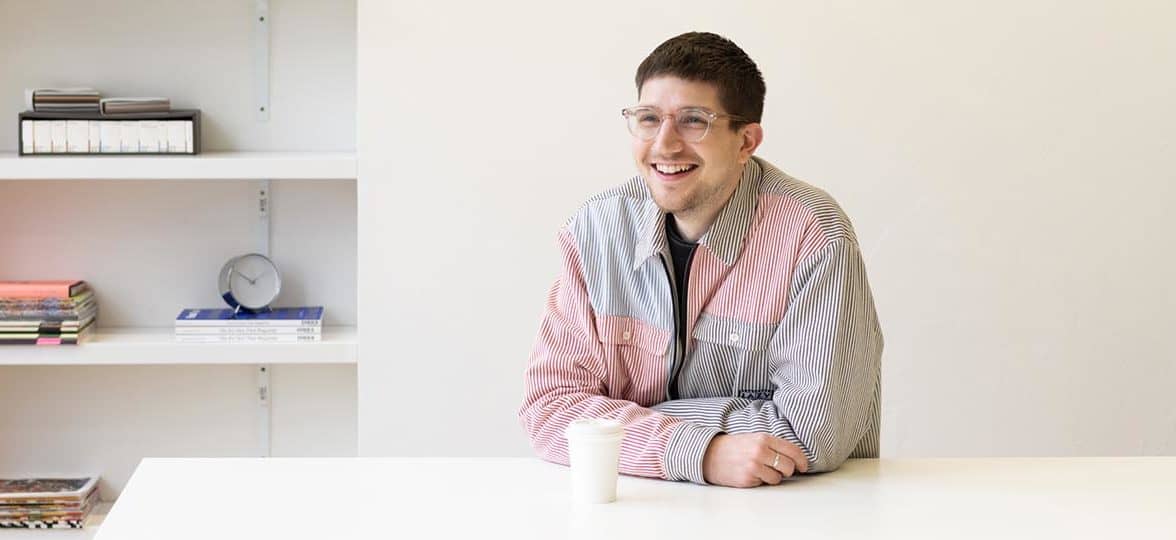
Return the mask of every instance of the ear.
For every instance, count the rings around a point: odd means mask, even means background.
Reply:
[[[741,145],[739,149],[739,162],[744,165],[750,158],[761,143],[763,139],[763,132],[762,125],[758,123],[751,123],[741,129]]]

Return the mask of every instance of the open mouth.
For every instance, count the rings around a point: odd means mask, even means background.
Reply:
[[[672,164],[654,163],[652,167],[656,173],[660,176],[668,179],[681,177],[687,175],[697,169],[699,165],[693,164]]]

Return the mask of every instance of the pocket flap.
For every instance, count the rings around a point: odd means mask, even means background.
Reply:
[[[596,323],[599,340],[603,343],[611,345],[627,345],[636,346],[649,352],[663,355],[667,353],[670,336],[669,331],[653,326],[638,319],[628,317],[608,316],[597,316]]]
[[[731,319],[715,317],[706,313],[702,313],[696,323],[693,333],[693,337],[698,340],[714,344],[731,346],[750,351],[759,351],[766,348],[779,325],[773,324],[764,324],[750,323]]]

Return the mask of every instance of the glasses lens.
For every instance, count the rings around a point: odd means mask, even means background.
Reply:
[[[676,123],[679,134],[685,139],[694,142],[698,142],[705,136],[709,129],[710,125],[710,117],[701,111],[686,110],[679,113],[676,117]]]
[[[661,123],[661,118],[655,110],[648,108],[634,108],[628,110],[626,115],[629,129],[633,135],[643,140],[648,140],[655,137]]]

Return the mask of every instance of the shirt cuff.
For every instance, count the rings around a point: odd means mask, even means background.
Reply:
[[[706,484],[703,472],[703,458],[711,440],[717,435],[723,433],[719,429],[702,426],[688,422],[681,422],[678,428],[671,437],[664,458],[664,471],[668,480],[681,481],[689,481],[700,484]]]

